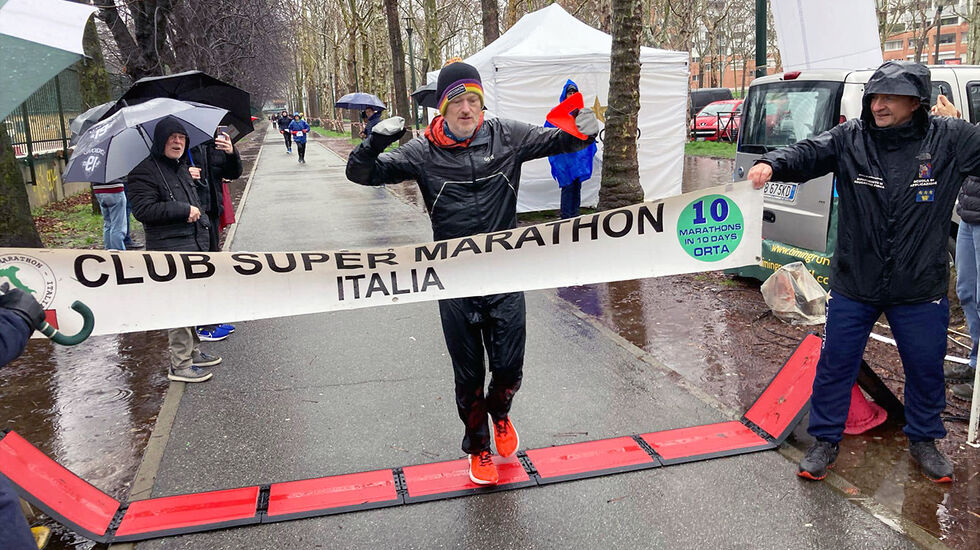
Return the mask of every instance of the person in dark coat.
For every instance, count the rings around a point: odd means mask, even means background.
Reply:
[[[239,178],[244,170],[240,155],[233,145],[228,133],[219,133],[213,140],[197,146],[188,151],[188,159],[192,165],[188,170],[197,187],[202,212],[206,215],[209,231],[209,251],[216,252],[221,250],[219,244],[221,226],[220,222],[224,209],[224,180],[233,180]],[[199,338],[204,341],[220,341],[225,339],[236,329],[232,324],[221,324],[200,326],[196,328]]]
[[[364,120],[365,126],[360,134],[362,138],[366,138],[381,119],[381,110],[376,110],[372,107],[367,107],[362,114],[362,119]]]
[[[768,180],[803,182],[834,171],[839,199],[838,241],[832,264],[831,291],[827,307],[826,336],[814,379],[808,432],[817,440],[799,464],[800,477],[822,480],[837,456],[850,404],[850,390],[856,380],[866,342],[876,320],[884,312],[895,337],[905,372],[905,432],[910,442],[910,454],[928,478],[939,483],[953,481],[952,463],[934,445],[947,434],[940,416],[946,405],[943,369],[949,313],[948,293],[949,271],[946,248],[951,211],[961,185],[968,175],[980,176],[980,130],[963,120],[929,116],[931,85],[929,69],[920,64],[890,60],[879,67],[865,87],[862,114],[815,137],[763,155],[746,176],[760,190]]]
[[[593,167],[593,160],[597,150],[596,144],[592,143],[589,147],[575,152],[548,156],[552,175],[559,185],[561,194],[560,207],[560,215],[562,219],[572,218],[579,215],[582,183],[591,178]],[[559,104],[569,96],[578,92],[578,86],[569,78],[562,89],[559,99]],[[547,127],[555,127],[547,120],[543,126]]]
[[[23,352],[32,333],[45,319],[43,308],[30,294],[18,288],[11,288],[8,282],[0,286],[0,368],[13,360]],[[8,479],[0,473],[0,548],[12,550],[36,550],[37,546],[34,537],[22,511],[17,493]]]
[[[127,195],[133,207],[134,217],[145,225],[146,249],[150,251],[204,252],[210,249],[210,229],[207,216],[202,214],[199,193],[186,165],[187,132],[175,117],[167,117],[159,121],[155,129],[150,155],[131,171],[127,179]],[[213,374],[206,368],[219,364],[221,358],[202,352],[199,348],[200,340],[193,326],[168,330],[171,363],[168,375],[169,380],[188,382],[199,382],[209,380]]]
[[[292,147],[291,135],[288,128],[292,120],[287,111],[283,110],[280,114],[277,120],[278,129],[284,138],[287,154],[291,153]]]
[[[213,140],[197,146],[189,150],[189,159],[192,163],[189,172],[194,180],[199,181],[198,192],[202,212],[207,215],[209,230],[209,251],[220,251],[218,244],[220,233],[220,219],[224,209],[223,180],[235,180],[243,174],[243,166],[239,152],[234,147],[228,134],[222,132]]]
[[[599,127],[593,112],[585,108],[576,119],[579,130],[590,137],[584,141],[556,128],[544,128],[501,118],[484,120],[482,82],[477,70],[466,63],[452,63],[441,70],[437,86],[441,115],[434,118],[424,134],[386,154],[382,152],[404,133],[404,119],[395,116],[378,123],[368,137],[352,151],[347,164],[347,179],[363,185],[382,185],[411,179],[417,181],[430,217],[435,241],[516,228],[517,197],[522,164],[528,160],[579,150],[593,143]],[[526,334],[524,293],[518,292],[476,297],[439,300],[444,335],[454,368],[457,411],[464,424],[463,451],[469,455],[470,479],[476,484],[495,484],[499,476],[492,460],[490,415],[494,445],[501,456],[511,456],[520,444],[517,433],[508,415],[514,395],[519,390],[522,380]],[[491,381],[485,395],[484,352],[488,358]]]

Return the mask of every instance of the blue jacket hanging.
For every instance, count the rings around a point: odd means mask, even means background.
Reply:
[[[592,143],[589,147],[576,152],[561,154],[548,157],[553,177],[562,188],[570,184],[577,179],[583,182],[591,178],[593,167],[593,159],[597,149],[596,143]],[[563,86],[559,101],[565,101],[570,86],[578,87],[570,78]],[[551,123],[546,121],[544,127],[555,127]]]

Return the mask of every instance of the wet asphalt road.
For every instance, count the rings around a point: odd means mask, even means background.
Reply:
[[[186,387],[154,486],[153,497],[457,459],[462,432],[452,399],[452,371],[441,334],[435,302],[240,323],[231,339],[205,348],[225,357],[211,381]],[[138,548],[450,548],[473,545],[483,548],[630,547],[727,548],[902,548],[916,545],[824,484],[805,483],[795,478],[795,465],[774,451],[506,492],[259,526],[243,527],[139,543]],[[682,387],[672,371],[636,357],[640,350],[580,317],[553,290],[528,293],[528,345],[524,384],[511,413],[525,449],[713,422],[729,418]],[[250,251],[361,248],[431,241],[427,217],[384,190],[350,184],[344,177],[344,161],[313,142],[308,148],[306,166],[285,154],[275,133],[268,135],[231,248]]]

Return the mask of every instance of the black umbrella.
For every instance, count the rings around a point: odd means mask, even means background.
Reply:
[[[113,107],[114,102],[107,102],[91,108],[82,113],[70,121],[69,126],[72,134],[71,139],[71,144],[75,145],[79,138],[93,125],[98,122],[109,109]]]
[[[153,98],[169,98],[200,103],[226,109],[228,113],[221,123],[229,126],[228,132],[234,143],[253,130],[251,118],[249,93],[199,71],[188,71],[181,73],[157,77],[148,77],[138,80],[102,118],[103,120],[123,107],[140,103]]]
[[[438,99],[436,96],[437,82],[431,82],[420,87],[414,91],[411,95],[417,102],[421,106],[434,109],[438,109]]]

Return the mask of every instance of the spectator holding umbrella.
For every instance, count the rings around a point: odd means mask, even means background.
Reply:
[[[373,128],[381,119],[381,110],[376,110],[373,106],[368,106],[363,112],[363,117],[365,120],[365,126],[360,134],[362,138],[366,138],[371,132]]]
[[[168,116],[158,122],[154,131],[151,154],[129,173],[127,190],[136,218],[145,225],[146,250],[190,252],[201,252],[210,250],[210,230],[208,216],[202,216],[200,198],[185,161],[188,132],[176,118]],[[203,382],[213,377],[211,371],[207,369],[220,363],[222,358],[199,351],[200,340],[194,327],[182,327],[168,330],[170,357],[169,379],[174,381]]]
[[[221,226],[220,222],[224,208],[224,180],[234,180],[241,176],[243,167],[240,155],[233,145],[230,136],[220,128],[214,140],[200,144],[188,151],[188,159],[191,165],[188,170],[192,178],[198,183],[197,188],[203,215],[207,218],[209,233],[209,251],[216,252],[220,251],[219,241]],[[236,328],[232,325],[223,323],[196,327],[198,337],[203,341],[220,341],[228,337]]]

